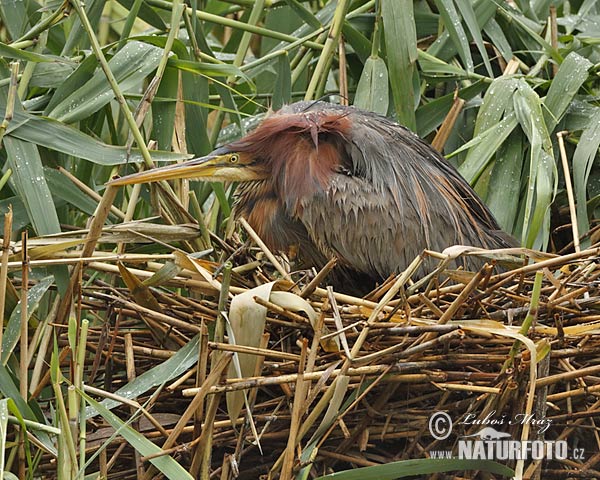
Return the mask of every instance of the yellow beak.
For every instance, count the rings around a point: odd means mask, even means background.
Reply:
[[[111,180],[108,184],[114,186],[119,186],[160,181],[163,180],[200,178],[201,179],[214,176],[217,171],[223,166],[223,155],[208,155],[208,156],[197,158],[184,162],[151,169]]]

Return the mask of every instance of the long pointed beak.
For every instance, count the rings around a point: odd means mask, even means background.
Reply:
[[[212,177],[218,168],[217,164],[220,158],[220,155],[210,155],[197,158],[184,162],[151,169],[111,180],[107,185],[119,186],[160,181],[163,180],[201,178]]]

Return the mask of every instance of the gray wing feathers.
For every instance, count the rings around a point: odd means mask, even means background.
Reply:
[[[303,200],[301,220],[317,246],[327,257],[336,254],[342,262],[347,258],[355,269],[384,278],[390,274],[402,271],[424,248],[440,251],[451,245],[460,244],[489,248],[502,248],[510,245],[498,234],[499,228],[490,212],[456,170],[415,135],[389,120],[354,110],[352,114],[352,136],[339,143],[344,150],[347,174],[341,173],[335,174],[327,190]]]

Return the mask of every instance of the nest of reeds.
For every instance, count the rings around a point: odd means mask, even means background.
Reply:
[[[327,271],[290,274],[285,263],[250,239],[243,243],[235,238],[217,245],[227,262],[215,263],[178,251],[158,255],[105,253],[89,247],[71,256],[87,258],[76,273],[82,283],[73,282],[74,303],[64,311],[89,320],[83,381],[85,393],[101,404],[88,406],[85,449],[91,461],[87,471],[98,471],[107,478],[152,478],[162,467],[156,461],[170,457],[197,478],[298,478],[315,478],[332,472],[411,459],[429,459],[446,450],[456,453],[460,439],[483,437],[482,429],[489,426],[515,440],[568,441],[569,454],[566,459],[500,461],[525,478],[600,478],[599,434],[594,418],[600,416],[600,313],[598,247],[563,256],[539,255],[522,250],[507,253],[521,258],[522,266],[507,270],[495,268],[494,255],[480,272],[452,271],[444,267],[446,255],[436,255],[441,264],[436,274],[414,284],[409,271],[390,279],[364,299],[327,289]],[[104,231],[98,240],[115,243],[160,235],[159,231],[140,233],[140,225]],[[444,411],[454,424],[450,435],[443,439],[443,425],[431,421],[432,415]],[[131,448],[135,438],[152,441],[156,450],[147,450]],[[165,227],[166,237],[193,232],[193,227]],[[40,464],[50,477],[57,466],[49,455]],[[57,328],[59,347],[69,345],[66,329]],[[50,380],[49,375],[38,383],[34,398]],[[239,323],[239,316],[259,322],[249,327]],[[460,474],[465,478],[478,478],[477,468]],[[439,474],[434,478],[457,478],[455,474]],[[67,365],[70,356],[66,352],[60,361]]]

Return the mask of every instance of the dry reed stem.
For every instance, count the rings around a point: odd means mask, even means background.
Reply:
[[[101,201],[92,217],[87,238],[81,252],[81,257],[91,257],[102,231],[103,226],[116,196],[117,188],[111,186],[107,186]],[[81,275],[83,264],[77,263],[71,272],[70,281],[67,290],[64,295],[58,310],[57,319],[58,323],[65,323],[71,304],[73,298],[79,296],[76,286]]]
[[[306,361],[308,346],[307,340],[303,339],[302,344],[300,361],[298,363],[298,371],[292,409],[292,417],[289,429],[288,441],[285,451],[283,463],[280,476],[280,480],[291,480],[292,476],[292,472],[295,456],[296,439],[299,429],[301,419],[304,414],[304,410],[302,407],[305,401],[307,384],[304,377],[304,372],[306,365]]]
[[[252,239],[261,249],[265,254],[269,260],[272,264],[282,276],[285,280],[292,281],[288,273],[270,250],[254,230],[243,217],[238,220],[242,226],[247,232]]]
[[[10,240],[12,233],[12,206],[9,206],[8,212],[4,216],[4,228],[2,244],[2,263],[0,267],[0,313],[4,319],[6,294],[8,278],[7,279],[8,267],[8,259],[10,252]],[[2,345],[4,327],[0,331],[0,345]]]
[[[452,106],[451,106],[450,110],[444,119],[433,140],[431,146],[439,152],[443,152],[444,146],[452,131],[465,102],[462,98],[458,97],[458,91],[456,91]]]
[[[325,279],[337,264],[337,259],[338,258],[334,257],[329,260],[317,274],[306,286],[301,289],[300,296],[303,298],[308,298],[317,288]]]
[[[578,228],[578,224],[576,208],[574,195],[567,155],[564,143],[564,135],[569,133],[565,131],[561,131],[556,134],[558,140],[561,159],[561,163],[563,168],[563,172],[567,193],[573,238],[573,243],[575,252],[580,252],[580,238]],[[554,10],[554,21],[556,21],[556,8],[552,7]],[[553,30],[553,34],[556,34],[556,25],[554,22]],[[553,65],[556,74],[559,65]]]

